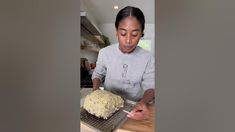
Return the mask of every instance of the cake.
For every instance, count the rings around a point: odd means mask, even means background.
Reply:
[[[100,118],[106,119],[111,116],[111,115],[122,107],[124,106],[124,101],[121,97],[110,92],[105,90],[95,90],[90,94],[86,96],[84,102],[84,106],[83,106],[85,110],[89,112],[91,114],[96,116]]]

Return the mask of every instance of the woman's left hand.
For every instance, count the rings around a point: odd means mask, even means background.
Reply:
[[[149,118],[150,114],[149,110],[147,108],[146,104],[141,102],[139,102],[127,116],[128,117],[132,119],[139,120],[141,120]]]

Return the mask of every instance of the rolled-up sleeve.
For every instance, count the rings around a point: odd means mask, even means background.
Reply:
[[[152,56],[150,56],[150,59],[147,64],[145,71],[143,75],[142,82],[142,86],[144,90],[145,91],[149,89],[154,89],[155,87],[155,64],[154,57]]]
[[[105,59],[104,50],[100,50],[98,55],[98,59],[97,60],[95,69],[92,75],[92,80],[95,78],[97,78],[101,80],[102,82],[102,80],[106,74],[106,71],[107,67],[106,69]]]

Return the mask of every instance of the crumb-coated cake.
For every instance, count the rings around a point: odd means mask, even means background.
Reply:
[[[116,111],[120,109],[120,108],[124,106],[124,101],[121,97],[110,92],[105,90],[95,90],[90,94],[86,96],[84,102],[84,106],[83,106],[85,110],[86,110],[91,114],[96,115],[94,116],[100,117],[106,119],[110,116]]]

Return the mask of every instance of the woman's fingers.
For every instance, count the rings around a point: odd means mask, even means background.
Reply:
[[[135,106],[134,109],[126,116],[132,119],[138,120],[142,120],[148,118],[150,114],[146,106],[142,104],[139,104]]]
[[[145,113],[141,112],[136,112],[132,114],[128,114],[127,117],[128,117],[135,120],[141,120],[149,118],[147,117],[149,116]]]

